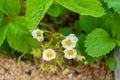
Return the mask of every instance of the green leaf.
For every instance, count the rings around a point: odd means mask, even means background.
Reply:
[[[120,40],[115,40],[118,46],[120,47]]]
[[[79,22],[80,26],[81,29],[87,33],[89,33],[93,30],[99,26],[97,24],[98,18],[93,17],[89,16],[80,16]]]
[[[97,57],[102,56],[108,53],[112,50],[114,50],[112,49],[116,46],[116,42],[115,44],[114,40],[112,40],[107,32],[103,29],[96,29],[94,30],[89,34],[88,35],[86,38],[85,44],[86,50],[86,51],[88,54],[89,55],[93,57]]]
[[[1,21],[2,20],[4,16],[3,12],[0,11],[0,23]]]
[[[13,17],[17,16],[20,11],[20,6],[21,8],[20,1],[21,0],[2,0],[0,8],[1,12],[2,11],[6,14],[12,17]]]
[[[85,46],[84,48],[85,43],[84,43],[86,35],[82,34],[81,33],[78,37],[77,49],[79,50],[81,55],[85,56],[86,59],[88,63],[92,63],[97,59],[95,58],[94,58],[88,55],[85,51]],[[81,63],[81,62],[82,61],[78,62]]]
[[[97,0],[56,0],[57,2],[66,8],[70,10],[80,14],[81,15],[88,15],[96,17],[100,17],[104,15],[104,9],[101,7],[101,3]]]
[[[84,48],[85,43],[84,43],[86,35],[84,34],[80,34],[78,37],[78,41],[77,45],[79,45],[77,47],[82,54],[86,53],[85,52],[85,46]]]
[[[49,15],[54,17],[58,17],[60,13],[60,7],[59,9],[60,5],[59,4],[55,3],[51,5],[47,12],[48,15],[49,13]]]
[[[106,12],[106,15],[103,16],[98,18],[93,17],[89,16],[80,16],[79,22],[80,26],[81,29],[87,33],[90,33],[93,29],[98,28],[102,28],[106,30],[111,34],[112,34],[112,38],[113,37],[116,39],[120,40],[120,34],[119,36],[120,28],[118,25],[120,25],[120,21],[119,18],[120,20],[120,15],[116,13],[112,13],[109,9],[105,8]]]
[[[2,7],[4,3],[4,0],[0,0],[0,10],[2,10]]]
[[[107,4],[109,8],[111,8],[116,12],[120,14],[120,0],[104,0]]]
[[[0,48],[0,55],[3,55],[9,57],[17,57],[21,55],[22,54],[15,54],[19,52],[13,51],[13,49],[11,49],[6,40],[5,40]]]
[[[89,16],[80,16],[79,25],[80,23],[80,28],[87,33],[89,33],[96,28],[101,28],[105,29],[109,32],[111,33],[111,25],[113,24],[113,20],[112,15],[109,14],[109,13],[105,13],[107,14],[103,16],[98,18],[93,17]]]
[[[110,10],[105,6],[104,9],[105,7],[105,12],[106,14],[104,16],[97,18],[89,16],[80,16],[79,22],[80,26],[81,29],[87,33],[89,33],[96,28],[102,28],[106,30],[110,33],[111,33],[111,25],[112,25],[114,21],[113,16]]]
[[[16,50],[20,52],[28,53],[33,49],[31,48],[35,48],[37,44],[37,41],[34,39],[29,31],[28,26],[29,25],[27,21],[26,21],[24,17],[19,17],[17,18],[11,22],[7,25],[9,28],[9,30],[7,34],[7,40],[10,46],[11,47]]]
[[[68,9],[67,9],[61,5],[59,5],[60,13],[60,15],[65,16],[63,15],[67,15]]]
[[[113,13],[113,16],[111,28],[112,33],[113,37],[116,37],[114,38],[120,40],[120,29],[119,24],[120,26],[120,22],[119,18],[120,20],[120,15],[115,13],[114,15]]]
[[[106,59],[105,57],[105,62],[108,67],[112,70],[116,69],[115,68],[116,63],[115,58],[113,54],[109,54],[111,55],[107,55]]]
[[[74,23],[74,29],[77,31],[81,32],[82,29],[81,28],[79,22],[79,20],[76,20]]]
[[[6,37],[6,34],[8,30],[8,26],[7,28],[6,23],[7,25],[6,21],[2,21],[0,27],[0,48],[1,46],[4,41]]]
[[[42,20],[45,15],[45,14],[50,6],[52,5],[53,1],[54,0],[27,0],[27,6],[26,13],[26,17],[29,22],[30,23],[32,24],[29,25],[29,29],[32,30],[36,28],[41,20]]]
[[[72,34],[72,29],[68,27],[65,27],[61,29],[60,30],[59,32],[66,36],[70,34],[71,32]]]

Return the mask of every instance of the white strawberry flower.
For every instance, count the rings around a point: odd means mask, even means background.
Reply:
[[[63,47],[66,48],[75,48],[76,44],[78,40],[78,38],[73,34],[68,35],[63,41],[62,39],[62,43],[61,41]]]
[[[64,52],[64,57],[68,59],[72,59],[76,57],[77,53],[75,49],[65,49]]]
[[[32,34],[33,38],[37,39],[38,41],[42,41],[44,39],[43,32],[42,30],[36,29],[32,31]]]
[[[44,50],[43,53],[43,57],[42,55],[43,59],[44,60],[49,61],[55,58],[56,56],[56,52],[53,50],[49,48],[49,49]]]
[[[75,35],[76,34],[71,34],[66,37],[73,38],[77,43],[78,39]]]

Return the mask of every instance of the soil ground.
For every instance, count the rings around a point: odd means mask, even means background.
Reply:
[[[39,68],[37,64],[32,64],[29,62],[22,62],[21,60],[21,65],[18,65],[16,61],[16,59],[9,58],[3,57],[5,56],[0,56],[0,80],[114,80],[114,77],[113,72],[108,69],[103,62],[99,62],[91,64],[91,65],[75,66],[73,67],[69,65],[68,68],[70,70],[68,74],[64,75],[62,75],[62,70],[59,70],[57,73],[53,74],[52,74],[48,72],[42,72]]]

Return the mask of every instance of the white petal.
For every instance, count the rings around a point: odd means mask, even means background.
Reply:
[[[64,52],[65,56],[64,54],[65,58],[70,59],[72,59],[76,57],[77,53],[75,49],[65,49]],[[73,52],[73,55],[69,56],[71,55],[68,55],[68,50],[73,50],[74,54]]]
[[[33,38],[37,39],[38,41],[42,41],[44,39],[43,35],[43,31],[38,29],[34,30],[33,29],[32,34]],[[37,32],[40,32],[41,34],[41,36],[37,36]]]
[[[49,61],[55,58],[56,56],[56,52],[53,50],[49,48],[49,49],[44,50],[43,53],[43,60]],[[47,52],[52,52],[53,56],[50,58],[49,58],[46,56]]]
[[[61,45],[62,43],[63,48],[75,48],[76,44],[76,41],[69,37],[66,37],[63,41],[62,39]],[[66,45],[66,41],[70,39],[72,41],[72,45],[70,46]]]
[[[76,34],[71,34],[66,37],[73,38],[77,43],[78,39],[75,35]]]

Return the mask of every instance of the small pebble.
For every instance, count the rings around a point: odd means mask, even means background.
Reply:
[[[29,70],[25,71],[26,74],[30,76],[32,72],[31,70]]]
[[[71,79],[72,79],[73,75],[71,72],[69,75],[68,73],[68,78]]]

